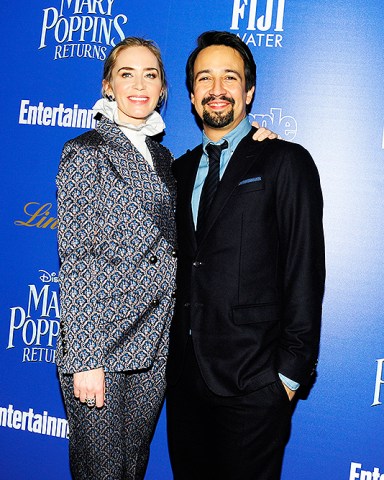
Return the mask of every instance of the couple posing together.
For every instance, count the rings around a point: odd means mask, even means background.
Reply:
[[[187,82],[192,104],[202,123],[202,143],[173,162],[172,154],[155,139],[165,127],[159,112],[167,97],[167,85],[160,51],[152,41],[131,37],[116,45],[105,60],[102,85],[103,98],[94,105],[98,120],[96,128],[64,144],[58,175],[58,241],[60,261],[61,329],[56,358],[70,429],[70,461],[73,478],[83,480],[144,479],[152,436],[166,390],[168,441],[173,475],[176,480],[279,480],[283,455],[289,436],[293,397],[298,387],[311,383],[317,362],[325,271],[322,220],[322,196],[317,169],[309,153],[299,145],[277,139],[275,134],[253,127],[246,116],[255,90],[256,66],[250,50],[235,34],[212,31],[203,33],[187,61]]]

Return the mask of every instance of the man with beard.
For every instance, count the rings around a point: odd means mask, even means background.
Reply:
[[[249,48],[235,35],[225,32],[206,32],[199,37],[197,46],[187,61],[187,78],[192,103],[203,124],[203,142],[174,163],[174,174],[177,181],[177,201],[178,259],[176,309],[171,329],[167,376],[167,412],[170,457],[175,480],[275,480],[280,478],[283,454],[290,432],[293,396],[299,386],[311,384],[317,361],[325,273],[322,219],[322,196],[317,169],[309,153],[299,145],[279,140],[252,141],[253,130],[246,115],[255,90],[256,66]]]

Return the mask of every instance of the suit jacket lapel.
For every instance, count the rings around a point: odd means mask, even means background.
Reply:
[[[252,128],[251,132],[241,141],[232,156],[221,180],[211,206],[206,223],[206,229],[201,240],[200,245],[202,245],[209,232],[231,195],[233,191],[244,177],[253,164],[259,157],[264,147],[263,142],[258,142],[251,139],[256,129]]]
[[[201,144],[189,153],[189,158],[184,160],[182,159],[177,162],[177,173],[175,172],[176,180],[181,183],[177,190],[177,202],[179,211],[186,216],[185,220],[187,228],[187,234],[192,250],[196,250],[197,246],[195,230],[193,219],[192,207],[191,203],[193,190],[196,178],[198,168],[203,151]]]

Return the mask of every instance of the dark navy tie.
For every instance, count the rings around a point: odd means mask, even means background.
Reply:
[[[198,213],[196,233],[198,241],[200,241],[202,233],[205,227],[205,222],[209,212],[210,207],[219,183],[220,159],[222,150],[226,149],[229,143],[225,140],[222,144],[218,145],[210,144],[207,145],[206,150],[208,154],[209,169],[202,190],[200,198]]]

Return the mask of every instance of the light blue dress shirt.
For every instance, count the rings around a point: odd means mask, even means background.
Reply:
[[[220,167],[219,174],[221,179],[225,171],[231,157],[241,140],[248,134],[251,129],[251,125],[247,117],[240,122],[238,126],[223,137],[217,142],[212,142],[203,131],[203,153],[198,168],[191,200],[194,224],[196,229],[199,203],[202,190],[205,179],[208,173],[209,166],[208,159],[208,155],[206,151],[206,146],[210,143],[218,145],[222,144],[225,139],[228,143],[228,148],[222,151],[220,159]],[[297,390],[300,385],[296,382],[279,373],[281,380],[292,390]]]
[[[220,167],[219,174],[221,179],[225,171],[231,157],[241,140],[248,134],[251,128],[248,118],[244,118],[236,128],[223,137],[217,142],[212,142],[203,131],[203,154],[200,161],[197,173],[192,196],[192,208],[194,224],[196,229],[199,203],[202,190],[205,179],[208,173],[209,166],[208,159],[208,155],[206,151],[206,146],[210,143],[217,145],[222,144],[226,139],[229,147],[222,151],[220,159]]]

